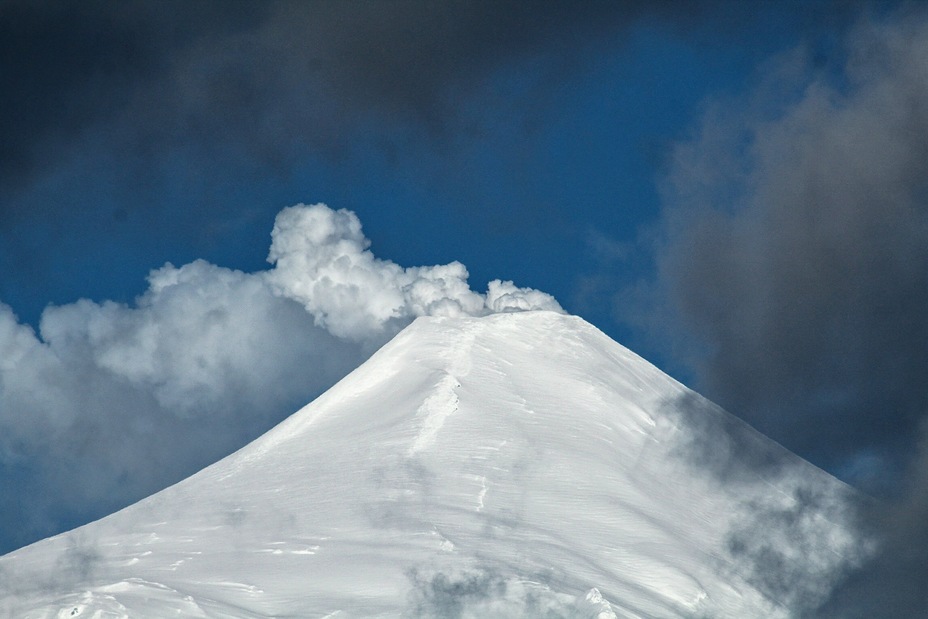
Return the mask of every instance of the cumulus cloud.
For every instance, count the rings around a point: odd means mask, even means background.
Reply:
[[[286,209],[278,215],[272,235],[273,240],[268,258],[276,267],[267,277],[278,293],[301,302],[321,326],[341,337],[362,339],[390,322],[426,314],[477,314],[483,309],[484,299],[469,289],[465,267],[457,262],[442,266],[403,268],[391,262],[378,259],[368,250],[369,242],[362,234],[361,225],[355,214],[345,210],[334,211],[317,205],[312,207],[294,207]]]
[[[278,216],[272,234],[272,243],[268,260],[276,266],[266,277],[277,293],[302,303],[318,324],[336,336],[363,341],[397,324],[403,324],[416,316],[429,315],[448,316],[475,315],[514,310],[548,309],[562,311],[554,298],[540,291],[516,287],[511,282],[491,281],[486,295],[477,294],[468,287],[466,267],[458,262],[437,266],[404,268],[392,262],[376,258],[368,249],[369,242],[363,235],[360,222],[355,214],[343,209],[334,211],[323,205],[299,206],[284,209]]]
[[[555,299],[543,293],[495,280],[486,295],[470,290],[462,264],[406,268],[373,256],[355,213],[319,205],[284,208],[275,222],[270,258],[275,268],[251,274],[198,261],[178,267],[168,264],[150,273],[147,291],[131,305],[85,300],[45,309],[37,332],[17,320],[10,307],[0,304],[0,468],[0,479],[7,490],[0,499],[0,546],[8,549],[82,520],[100,516],[179,479],[252,439],[338,380],[415,317],[427,315],[477,315],[521,309],[560,309]]]
[[[706,394],[792,449],[873,492],[909,493],[889,510],[909,514],[907,527],[886,526],[900,515],[870,517],[883,539],[884,553],[853,576],[844,592],[864,591],[863,582],[886,584],[880,574],[893,573],[912,585],[924,576],[924,570],[886,569],[905,557],[896,548],[918,549],[907,565],[924,565],[924,503],[911,498],[924,494],[926,476],[916,440],[928,410],[928,183],[928,16],[915,8],[879,21],[864,21],[846,37],[842,65],[816,66],[805,49],[794,50],[768,63],[758,84],[737,100],[712,100],[692,139],[675,150],[665,185],[661,242],[656,245],[657,282],[644,290],[645,312],[622,311],[626,318],[677,329],[654,334],[666,345],[688,343],[688,364]],[[898,585],[891,590],[915,594],[894,601],[892,616],[921,616],[927,612],[922,587]],[[845,609],[841,617],[862,616]]]

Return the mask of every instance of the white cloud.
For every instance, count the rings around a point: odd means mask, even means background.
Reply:
[[[321,204],[311,206],[299,205],[285,209],[278,215],[272,235],[273,240],[268,260],[277,266],[267,274],[267,279],[278,293],[301,302],[314,317],[318,324],[337,336],[360,341],[382,332],[390,323],[403,322],[420,315],[480,315],[501,311],[540,309],[561,310],[552,296],[535,290],[515,287],[511,282],[492,281],[486,296],[478,294],[469,289],[466,268],[457,261],[446,265],[403,268],[392,262],[376,258],[368,249],[370,243],[363,235],[360,222],[354,213],[344,210],[335,211]]]
[[[559,305],[552,296],[534,289],[517,287],[510,281],[493,280],[489,284],[485,304],[488,313],[537,310],[545,310],[562,311]]]
[[[495,280],[485,296],[470,290],[463,264],[405,268],[372,255],[356,214],[319,205],[299,205],[282,210],[274,225],[269,260],[276,265],[268,271],[245,273],[198,261],[178,267],[168,264],[150,273],[148,290],[131,305],[85,300],[44,310],[38,335],[28,326],[19,324],[11,309],[0,303],[0,485],[11,490],[0,495],[0,533],[0,549],[24,543],[81,519],[97,517],[183,477],[252,439],[337,381],[398,330],[420,315],[473,315],[533,308],[561,310],[550,295]]]

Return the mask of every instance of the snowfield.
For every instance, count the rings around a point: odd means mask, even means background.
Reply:
[[[182,482],[102,520],[0,557],[0,615],[27,619],[154,617],[322,618],[397,617],[773,618],[794,616],[815,605],[845,569],[860,559],[867,546],[851,533],[849,502],[855,499],[848,487],[745,426],[575,316],[539,311],[470,318],[420,318],[329,391],[250,445]]]

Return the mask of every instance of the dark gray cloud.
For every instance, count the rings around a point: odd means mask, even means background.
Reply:
[[[624,318],[675,330],[654,337],[683,357],[704,393],[791,449],[886,499],[861,510],[862,531],[880,541],[876,558],[850,573],[825,607],[809,616],[923,616],[928,610],[924,593],[926,524],[925,497],[928,480],[924,447],[917,440],[928,412],[928,227],[928,19],[917,6],[881,20],[863,21],[846,36],[841,65],[821,66],[802,48],[784,54],[763,67],[757,84],[737,100],[712,100],[693,138],[673,152],[664,191],[665,205],[660,242],[656,244],[657,283],[622,297],[642,299],[651,316],[623,310]],[[776,573],[774,561],[766,561],[765,574]]]
[[[153,254],[182,262],[209,255],[214,261],[229,243],[253,238],[254,222],[273,214],[258,195],[265,193],[277,205],[308,196],[293,196],[297,182],[340,194],[308,197],[347,200],[384,167],[468,214],[479,208],[484,228],[517,230],[528,221],[565,221],[574,214],[532,187],[531,160],[540,148],[535,138],[554,117],[551,107],[566,83],[581,83],[585,68],[621,53],[629,29],[644,20],[648,27],[709,43],[763,21],[749,3],[709,0],[680,3],[668,0],[497,2],[486,0],[433,3],[424,0],[204,1],[61,2],[0,0],[0,136],[0,259],[6,268],[0,282],[0,295],[34,323],[48,296],[61,303],[84,293],[98,299],[128,288]],[[463,197],[476,180],[488,187],[500,180],[486,173],[483,150],[499,136],[501,126],[509,137],[498,157],[512,178],[525,175],[515,195],[497,208]],[[850,0],[788,1],[782,11],[803,28],[839,20]],[[66,253],[76,274],[91,279],[81,268],[104,272],[108,262],[143,263],[132,275],[116,268],[94,291],[71,282],[47,248]],[[258,257],[242,252],[236,266],[252,269]]]
[[[53,167],[80,133],[97,122],[111,122],[139,101],[156,95],[152,87],[167,77],[179,61],[178,55],[205,36],[230,36],[260,19],[265,10],[260,4],[228,3],[225,9],[177,2],[157,3],[131,2],[115,4],[103,2],[65,3],[5,0],[0,6],[0,83],[6,94],[0,104],[0,121],[5,138],[0,149],[0,180],[4,188],[25,186],[36,172]]]
[[[744,100],[713,103],[694,139],[676,150],[665,189],[664,237],[657,250],[658,284],[652,301],[663,306],[662,319],[670,313],[691,345],[689,359],[708,395],[788,446],[827,465],[848,464],[865,449],[889,460],[910,454],[918,425],[928,407],[928,391],[922,378],[928,370],[928,179],[928,78],[922,60],[928,46],[928,28],[921,14],[883,24],[862,26],[848,39],[848,64],[836,75],[813,70],[802,50],[784,56],[767,67],[767,79]]]
[[[423,0],[205,1],[61,2],[0,0],[0,136],[0,264],[0,295],[34,325],[46,301],[65,302],[81,295],[128,300],[137,276],[151,265],[152,256],[184,263],[196,257],[226,260],[232,242],[256,248],[255,221],[269,220],[277,208],[296,199],[336,199],[349,208],[355,192],[384,169],[438,192],[448,185],[471,188],[477,169],[468,149],[492,140],[501,125],[528,143],[550,111],[550,95],[603,55],[619,48],[627,26],[650,14],[680,25],[702,12],[703,3],[643,2],[428,2]],[[459,189],[439,198],[460,208],[494,213],[488,226],[520,227],[537,206],[489,210],[462,197]],[[253,269],[261,257],[246,251],[236,252],[234,267]],[[327,194],[305,195],[306,185]],[[67,253],[68,269],[61,267],[59,255]]]
[[[0,147],[0,190],[11,192],[65,162],[79,143],[82,150],[101,148],[116,155],[124,166],[148,168],[166,153],[181,149],[207,160],[219,156],[233,162],[239,157],[270,170],[285,171],[294,156],[311,150],[335,157],[345,153],[364,127],[410,122],[424,127],[434,138],[444,135],[456,107],[503,65],[536,56],[544,57],[548,77],[565,75],[592,44],[644,14],[693,15],[699,8],[671,8],[673,3],[621,2],[448,2],[437,4],[420,0],[299,2],[294,0],[255,2],[98,2],[66,3],[7,0],[0,5],[0,82],[4,95],[0,108],[3,143]],[[5,200],[0,222],[23,215],[12,210],[18,202]]]
[[[877,616],[896,617],[919,617],[928,613],[928,591],[924,585],[925,577],[928,572],[928,507],[928,449],[923,435],[919,457],[912,465],[901,498],[888,506],[875,502],[864,506],[860,513],[862,529],[865,534],[873,536],[880,544],[875,555],[859,569],[849,572],[832,592],[828,600],[808,616],[818,619],[864,619]]]

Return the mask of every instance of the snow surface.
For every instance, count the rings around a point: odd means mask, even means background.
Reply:
[[[0,557],[0,615],[30,619],[152,617],[642,617],[788,617],[813,604],[862,550],[845,520],[850,489],[738,422],[579,318],[540,310],[472,318],[419,318],[348,377],[258,440],[184,481],[104,519]]]

